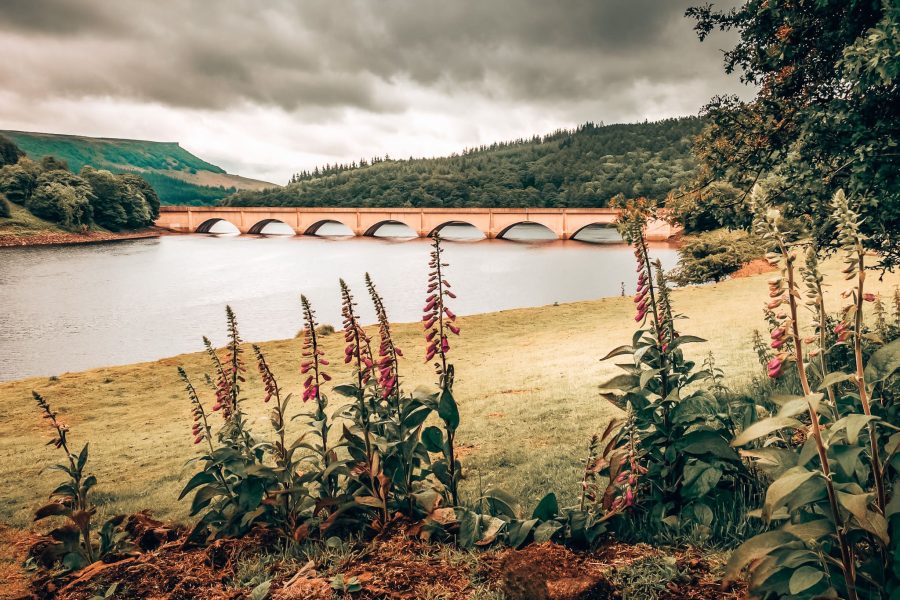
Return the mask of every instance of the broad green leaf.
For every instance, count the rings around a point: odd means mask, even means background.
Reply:
[[[628,374],[620,374],[598,386],[602,390],[614,390],[627,391],[637,386],[639,381],[636,376]]]
[[[811,478],[818,474],[814,471],[809,471],[801,467],[795,467],[787,471],[783,474],[768,487],[763,509],[763,514],[771,519],[772,514],[789,500],[789,496],[796,491],[798,487]]]
[[[840,505],[850,512],[861,527],[873,534],[881,540],[886,545],[890,543],[888,535],[886,519],[880,514],[868,509],[873,496],[871,493],[853,494],[837,491],[837,498]]]
[[[500,514],[505,515],[511,519],[517,519],[520,506],[518,499],[502,489],[491,489],[482,497],[487,501],[491,514]]]
[[[836,384],[854,379],[854,375],[842,372],[831,372],[826,375],[818,387],[818,390],[823,391],[827,388]]]
[[[88,444],[85,444],[80,453],[77,460],[76,468],[78,472],[82,471],[88,459]]]
[[[824,518],[802,523],[788,523],[782,526],[780,530],[790,533],[805,543],[817,541],[823,537],[835,534],[835,527],[831,519]]]
[[[57,516],[70,514],[71,510],[60,502],[51,502],[35,510],[34,522],[51,516]]]
[[[540,543],[550,541],[557,532],[562,528],[562,524],[554,520],[546,521],[537,526],[534,533],[534,543]]]
[[[525,521],[516,521],[510,522],[507,526],[507,530],[508,534],[507,539],[509,545],[513,548],[519,548],[527,541],[528,537],[531,532],[539,522],[538,518]]]
[[[803,566],[794,571],[790,578],[789,585],[789,590],[791,594],[798,595],[819,583],[824,577],[824,573],[817,568],[809,566]]]
[[[506,522],[502,519],[486,515],[480,515],[479,522],[479,527],[484,529],[480,532],[479,539],[475,543],[476,546],[485,546],[493,543]]]
[[[744,430],[732,441],[731,445],[735,447],[744,445],[759,438],[763,437],[781,429],[789,428],[799,429],[803,427],[802,423],[796,419],[776,416],[768,418],[755,422],[751,426]]]
[[[684,469],[684,480],[681,492],[682,497],[689,499],[699,498],[704,496],[716,486],[722,477],[722,471],[717,467],[701,461],[686,465]]]
[[[723,459],[736,462],[739,461],[739,457],[735,450],[731,448],[726,439],[718,432],[710,430],[697,430],[687,434],[675,444],[683,452],[694,455],[711,454]]]
[[[542,521],[547,521],[555,518],[559,512],[559,507],[556,495],[552,492],[545,495],[534,510],[532,516],[533,519],[538,519]]]
[[[333,388],[335,392],[345,397],[358,398],[359,394],[359,389],[356,385],[342,384],[343,385],[338,385]]]
[[[900,338],[899,338],[880,348],[872,354],[867,363],[864,372],[866,383],[870,386],[876,383],[887,379],[893,375],[900,367]]]
[[[819,403],[824,395],[820,393],[815,393],[805,397],[801,397],[793,398],[782,405],[777,414],[777,417],[788,418],[807,413],[811,404],[814,409],[818,409]]]
[[[454,431],[458,428],[460,421],[460,417],[457,404],[450,390],[445,389],[441,394],[438,406],[438,414],[445,423],[449,431]]]
[[[630,345],[624,345],[616,348],[610,351],[607,355],[600,359],[601,362],[617,356],[633,353],[633,347]]]
[[[774,447],[766,447],[764,448],[741,450],[740,455],[754,460],[754,465],[761,469],[771,477],[776,478],[786,470],[797,466],[797,453],[790,449]]]
[[[832,445],[827,450],[845,478],[851,478],[855,472],[860,454],[864,451],[864,447],[856,445],[852,446],[848,445]]]
[[[776,530],[757,535],[745,542],[733,552],[727,564],[724,579],[724,583],[736,581],[745,567],[757,560],[766,556],[771,552],[785,544],[797,540],[794,536],[784,531]]]
[[[856,444],[858,441],[859,433],[870,421],[879,420],[878,416],[855,413],[839,419],[829,429],[832,439],[837,432],[842,429],[846,430],[847,441],[851,444]]]
[[[428,451],[434,453],[438,453],[443,452],[444,440],[442,431],[438,427],[432,426],[428,426],[422,433],[422,441]]]

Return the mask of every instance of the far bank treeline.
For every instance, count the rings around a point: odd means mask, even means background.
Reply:
[[[86,232],[96,225],[111,231],[133,230],[151,226],[159,215],[160,198],[151,185],[142,177],[132,173],[116,174],[85,165],[77,175],[70,171],[66,162],[51,156],[44,157],[39,161],[30,160],[9,138],[0,135],[0,218],[12,216],[10,202],[21,205],[34,215],[68,230]]]
[[[468,149],[462,153],[440,158],[397,160],[386,157],[320,168],[295,174],[286,187],[259,191],[239,191],[223,200],[225,205],[415,207],[605,207],[614,196],[664,198],[691,178],[696,166],[692,153],[693,140],[701,132],[704,121],[696,116],[643,123],[607,125],[588,123],[573,130],[561,130],[552,134]]]

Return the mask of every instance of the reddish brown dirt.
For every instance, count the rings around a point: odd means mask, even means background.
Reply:
[[[399,533],[388,539],[376,540],[358,548],[325,576],[312,561],[297,570],[275,569],[270,592],[274,600],[302,599],[327,600],[341,596],[332,588],[332,575],[340,572],[346,582],[357,582],[362,588],[351,597],[365,599],[411,600],[422,597],[462,600],[485,588],[503,592],[510,600],[588,600],[594,598],[621,598],[613,584],[615,572],[636,560],[663,553],[650,546],[612,543],[593,553],[579,553],[551,543],[528,546],[522,550],[501,549],[484,551],[474,555],[450,551],[444,546],[417,541]],[[183,538],[169,541],[176,533],[142,514],[137,529],[140,546],[154,548],[111,564],[94,563],[77,574],[54,578],[46,572],[37,572],[29,594],[22,570],[9,574],[0,571],[0,583],[8,582],[13,594],[2,598],[52,598],[62,600],[86,600],[117,582],[124,597],[180,599],[205,598],[220,600],[248,598],[250,592],[229,587],[240,557],[274,547],[274,540],[261,534],[239,540],[219,541],[206,548],[184,548]],[[658,596],[665,600],[738,599],[744,590],[721,591],[710,564],[697,552],[679,551],[674,554],[678,568],[687,573]],[[6,531],[6,537],[19,540],[19,548],[26,539]],[[15,565],[20,563],[25,551],[20,550]]]
[[[37,540],[38,536],[25,532],[0,525],[0,600],[10,600],[30,597],[30,589],[29,574],[22,568],[27,556],[28,550]]]
[[[83,244],[158,237],[165,233],[157,228],[151,228],[138,231],[113,233],[109,232],[94,232],[86,234],[70,233],[48,233],[25,236],[0,235],[0,247]]]
[[[738,278],[747,277],[764,273],[772,272],[777,269],[771,265],[764,259],[754,259],[732,274],[730,278]]]

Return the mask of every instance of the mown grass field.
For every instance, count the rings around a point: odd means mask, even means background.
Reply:
[[[473,501],[483,489],[497,485],[516,495],[528,507],[549,490],[555,490],[565,502],[573,501],[578,492],[581,464],[590,435],[602,428],[617,410],[598,397],[597,385],[617,369],[598,360],[614,347],[629,342],[634,328],[632,299],[616,297],[584,302],[508,311],[459,318],[463,335],[455,344],[451,355],[456,365],[456,392],[463,418],[458,435],[466,477],[462,488],[464,500]],[[58,451],[44,444],[50,437],[30,395],[33,389],[43,394],[71,427],[72,445],[91,442],[90,470],[99,478],[95,499],[106,514],[150,509],[161,519],[186,520],[189,502],[177,502],[177,495],[193,470],[185,464],[198,451],[191,438],[190,407],[175,369],[181,364],[199,384],[207,366],[207,356],[199,352],[152,362],[0,384],[0,478],[4,490],[0,497],[0,522],[20,527],[30,524],[32,511],[57,483],[57,474],[41,470],[61,458]],[[764,274],[674,292],[675,307],[689,319],[681,322],[681,330],[709,340],[688,348],[699,362],[712,349],[730,387],[739,388],[761,370],[749,341],[754,328],[764,329],[761,308],[767,293]],[[434,380],[430,366],[422,364],[422,339],[420,323],[396,325],[396,341],[406,355],[401,372],[406,390]],[[261,344],[269,362],[287,391],[300,391],[300,338]],[[245,407],[259,436],[271,435],[253,358],[247,345],[248,381],[244,387]],[[323,339],[335,384],[349,379],[350,372],[343,364],[343,339],[339,332]],[[868,288],[889,298],[900,276],[869,274]],[[827,291],[832,308],[839,308],[839,263],[833,260],[825,265],[826,278],[836,284]],[[294,421],[288,432],[299,436],[301,421]],[[291,412],[304,410],[297,393]],[[343,403],[341,397],[332,395],[332,407]],[[196,331],[199,350],[201,335],[214,332]]]

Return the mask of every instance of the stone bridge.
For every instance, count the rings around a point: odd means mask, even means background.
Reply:
[[[218,207],[162,206],[156,225],[175,232],[192,233],[207,233],[218,221],[228,221],[244,234],[260,234],[268,223],[279,222],[289,225],[298,235],[314,235],[325,223],[341,223],[357,236],[372,236],[382,225],[399,223],[407,226],[420,237],[427,237],[448,225],[468,224],[477,228],[488,238],[501,238],[515,225],[535,223],[542,225],[564,240],[572,238],[585,228],[592,225],[613,226],[620,213],[617,209],[601,208],[520,208],[321,208],[299,207]],[[678,229],[662,219],[648,222],[646,233],[648,240],[664,241],[679,233]]]

